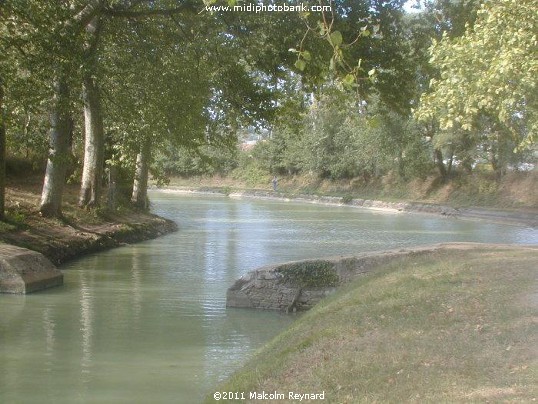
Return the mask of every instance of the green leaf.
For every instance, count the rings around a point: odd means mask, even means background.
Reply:
[[[327,34],[327,29],[325,25],[322,21],[318,21],[319,34],[323,37],[324,36]]]
[[[379,116],[374,116],[367,119],[367,122],[370,127],[375,129],[380,127],[382,122]]]
[[[351,87],[354,83],[355,85],[355,77],[351,74],[347,74],[342,80],[342,84],[347,87]]]
[[[335,31],[330,34],[330,41],[334,46],[338,46],[342,44],[343,40],[343,39],[342,35],[340,31]]]
[[[309,51],[304,51],[300,53],[301,57],[306,61],[311,61],[311,55]]]
[[[295,67],[299,70],[303,72],[306,67],[306,63],[303,59],[299,59],[295,62]]]

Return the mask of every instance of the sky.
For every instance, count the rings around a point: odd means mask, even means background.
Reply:
[[[417,9],[412,8],[412,7],[416,2],[416,0],[408,0],[404,6],[404,9],[408,12],[417,12]]]

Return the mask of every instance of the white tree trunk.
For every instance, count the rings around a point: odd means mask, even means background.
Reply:
[[[149,202],[147,194],[147,190],[149,173],[149,168],[151,152],[150,142],[146,140],[141,147],[140,151],[137,156],[133,190],[131,201],[134,206],[141,209],[149,209]]]
[[[6,129],[5,125],[4,102],[4,95],[3,80],[0,76],[0,220],[3,220],[5,216],[5,181],[6,173],[5,169],[6,147]]]
[[[93,78],[88,74],[84,79],[83,95],[85,124],[85,138],[84,161],[79,201],[79,206],[98,206],[101,192],[104,158],[104,133],[99,90]]]
[[[89,37],[86,45],[86,49],[84,70],[83,77],[83,95],[85,126],[85,139],[84,160],[79,201],[79,206],[98,206],[101,192],[104,158],[104,133],[100,93],[98,84],[95,75],[97,68],[97,48],[100,36],[100,21],[99,17],[94,17],[85,29]]]
[[[69,90],[65,75],[63,75],[55,80],[54,87],[55,94],[53,99],[53,103],[50,116],[51,125],[50,134],[50,147],[43,187],[40,208],[40,212],[45,216],[61,216],[62,201],[62,197],[66,176],[67,168],[70,158],[69,150],[73,127],[73,123],[70,112],[69,105]]]

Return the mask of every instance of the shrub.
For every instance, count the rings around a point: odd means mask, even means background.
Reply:
[[[281,266],[276,271],[282,278],[283,282],[295,284],[300,287],[330,287],[338,285],[339,278],[334,266],[332,263],[325,261],[309,261],[307,262],[293,263]]]

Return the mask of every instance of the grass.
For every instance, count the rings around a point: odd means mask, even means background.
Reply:
[[[325,392],[326,402],[336,403],[385,402],[489,402],[493,401],[530,402],[538,398],[538,344],[536,282],[537,249],[509,248],[474,249],[460,252],[442,251],[423,257],[409,257],[357,280],[307,313],[290,328],[272,341],[238,372],[215,391],[256,392]]]
[[[390,201],[410,201],[449,205],[455,207],[467,207],[474,206],[505,209],[538,209],[538,171],[517,173],[511,172],[498,181],[487,173],[480,173],[456,176],[443,184],[435,174],[426,178],[403,181],[391,174],[376,180],[366,181],[360,178],[341,180],[322,179],[313,175],[289,176],[279,177],[278,193],[291,197],[301,194],[335,196],[342,197],[344,203],[354,198]],[[241,177],[232,175],[223,177],[218,176],[208,177],[171,178],[170,186],[208,188],[230,194],[230,190],[241,190],[250,189],[272,191],[271,175],[262,176],[257,174],[248,181]]]

